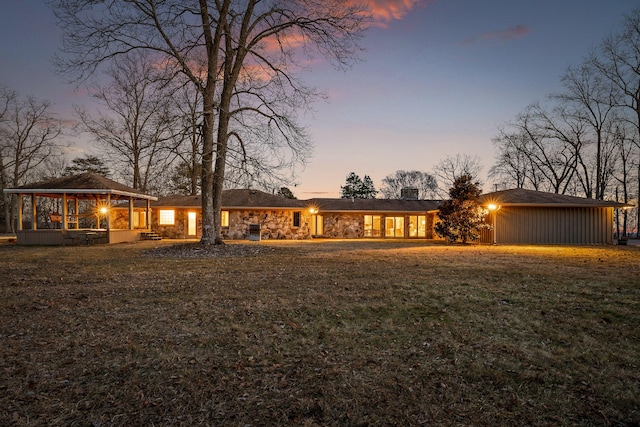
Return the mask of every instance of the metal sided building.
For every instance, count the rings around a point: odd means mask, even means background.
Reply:
[[[484,194],[481,198],[481,203],[489,212],[487,220],[493,229],[482,232],[482,243],[523,244],[613,244],[614,228],[614,210],[632,207],[622,203],[590,199],[523,189],[512,189]]]

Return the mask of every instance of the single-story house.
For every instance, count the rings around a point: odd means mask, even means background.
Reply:
[[[351,238],[374,237],[419,238],[433,238],[433,224],[439,201],[408,199],[391,200],[383,199],[315,199],[305,200],[289,199],[256,190],[223,190],[221,220],[223,237],[229,239],[245,239],[249,237],[251,225],[259,225],[261,239],[307,239],[313,237]],[[152,229],[161,236],[169,238],[199,238],[201,234],[201,196],[164,196],[152,203]]]
[[[19,196],[17,244],[58,244],[86,242],[113,243],[138,240],[152,232],[166,238],[200,238],[202,229],[201,196],[172,196],[155,198],[96,174],[86,173],[31,184],[3,191]],[[418,200],[416,189],[404,189],[400,199],[359,199],[317,198],[306,200],[289,199],[253,189],[236,189],[223,191],[221,219],[223,239],[307,239],[315,237],[336,238],[379,238],[438,239],[434,231],[441,200]],[[486,243],[527,244],[613,244],[613,210],[632,207],[622,203],[589,199],[521,189],[513,189],[483,194],[479,200],[488,213],[487,220],[492,229],[483,230],[481,241]]]
[[[306,200],[289,199],[255,190],[224,190],[222,197],[222,223],[223,237],[229,239],[245,239],[249,237],[251,224],[259,226],[261,239],[305,239],[314,237],[335,238],[395,238],[440,239],[433,230],[441,200],[418,200],[412,191],[404,192],[402,199],[365,199],[317,198]],[[522,189],[513,189],[488,193],[480,197],[481,205],[488,211],[487,221],[493,228],[482,231],[481,242],[487,243],[526,244],[613,244],[613,217],[615,209],[631,207],[621,203],[575,197]],[[201,234],[201,196],[169,196],[152,203],[153,215],[152,229],[163,237],[174,238],[199,238]]]

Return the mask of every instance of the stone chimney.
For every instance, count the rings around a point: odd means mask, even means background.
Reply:
[[[406,200],[418,200],[418,196],[419,192],[418,188],[408,187],[406,187],[401,189],[401,199]]]

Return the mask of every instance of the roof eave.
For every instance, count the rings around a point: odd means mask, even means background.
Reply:
[[[436,212],[440,209],[434,209],[412,210],[404,210],[382,209],[327,209],[319,208],[319,213],[348,213],[352,212],[357,213],[415,213],[427,213]]]
[[[587,204],[579,203],[533,203],[535,202],[527,203],[508,203],[492,202],[495,204],[497,204],[502,207],[566,207],[587,208],[591,207],[596,208],[603,208],[607,207],[614,208],[630,208],[634,207],[633,205],[623,204],[618,203],[614,202],[608,203]],[[492,203],[482,203],[485,206]]]
[[[157,201],[158,197],[136,193],[135,193],[118,190],[106,189],[37,189],[16,188],[12,189],[4,189],[3,192],[10,194],[36,194],[40,193],[45,194],[88,194],[117,195],[137,198],[142,199],[147,199],[153,201]]]

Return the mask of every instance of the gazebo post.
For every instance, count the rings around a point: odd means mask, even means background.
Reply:
[[[146,202],[146,221],[145,228],[149,230],[151,230],[151,212],[150,203],[151,203],[150,199],[147,199]]]
[[[134,202],[133,197],[129,197],[129,230],[133,230],[134,228],[133,224],[134,210]]]
[[[111,213],[111,194],[108,193],[107,196],[107,205],[108,209],[106,217],[106,228],[109,229],[110,229],[110,223],[111,217],[110,219]]]
[[[62,206],[63,204],[62,211],[62,228],[63,230],[67,230],[68,226],[68,213],[67,194],[63,192],[62,199]]]
[[[24,194],[20,193],[18,195],[18,219],[17,230],[22,231],[23,229],[23,198]]]
[[[32,193],[32,230],[36,230],[37,228],[37,198],[36,193]]]
[[[76,221],[75,222],[75,229],[79,229],[79,217],[78,213],[79,209],[79,200],[77,196],[76,196],[75,200],[74,213]]]

